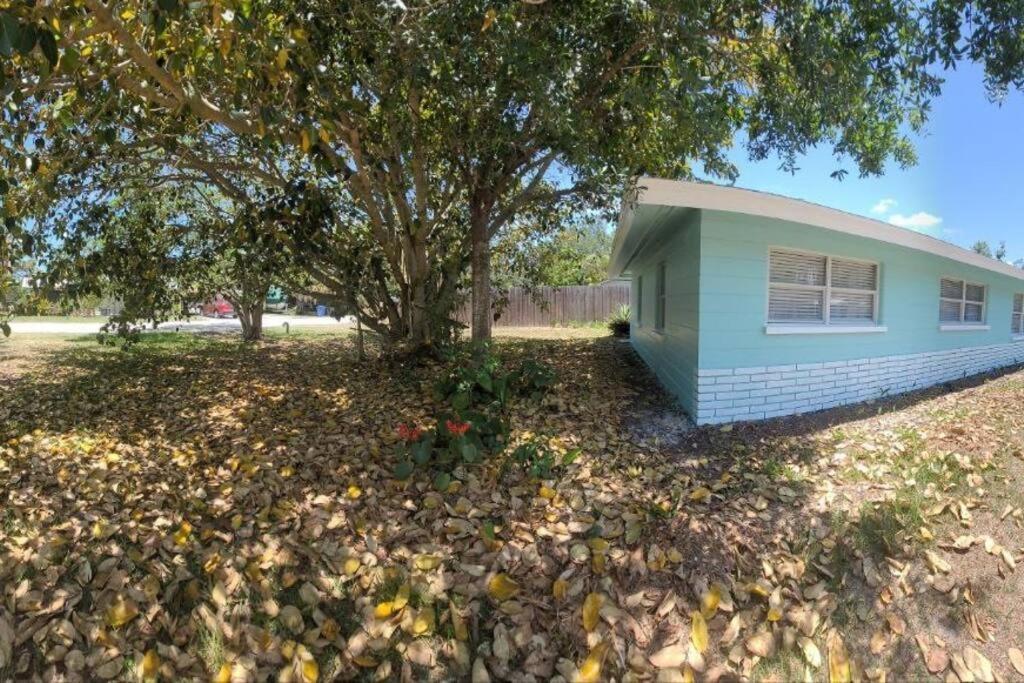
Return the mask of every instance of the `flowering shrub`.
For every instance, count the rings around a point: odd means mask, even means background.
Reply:
[[[398,425],[397,430],[396,430],[401,440],[407,443],[417,442],[423,434],[423,430],[417,426],[412,426],[402,423]]]
[[[417,466],[430,466],[441,472],[435,477],[435,486],[445,490],[450,482],[450,471],[459,465],[478,463],[483,457],[503,451],[509,434],[508,403],[513,394],[535,397],[545,392],[555,382],[555,375],[547,365],[528,358],[514,372],[506,373],[498,357],[488,354],[480,361],[474,362],[468,357],[453,357],[451,370],[434,386],[436,398],[450,405],[451,412],[438,416],[433,430],[405,424],[397,425],[399,461],[394,475],[401,480],[410,477]]]
[[[460,422],[449,419],[445,421],[445,425],[449,433],[450,434],[457,438],[465,435],[467,431],[471,428],[471,424],[468,422]]]

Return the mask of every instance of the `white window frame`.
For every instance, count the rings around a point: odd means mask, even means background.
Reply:
[[[990,288],[987,284],[956,276],[944,276],[939,277],[939,300],[940,304],[939,313],[940,331],[986,331],[992,329],[987,320],[989,304]],[[941,302],[958,302],[960,306],[959,321],[942,321],[941,316]],[[943,280],[961,282],[961,297],[957,299],[942,296],[941,287]],[[971,322],[965,321],[965,312],[967,303],[975,304],[982,303],[982,318],[980,322]],[[970,285],[982,287],[984,292],[982,302],[968,301],[966,297],[967,289]]]
[[[1018,292],[1013,294],[1011,305],[1011,333],[1014,341],[1024,341],[1024,292]],[[1017,301],[1018,297],[1021,298],[1022,308],[1020,312],[1016,310]]]
[[[888,331],[887,327],[879,324],[879,320],[882,268],[880,261],[842,256],[771,244],[768,249],[765,279],[765,333],[769,335],[883,333]],[[773,321],[770,317],[771,291],[773,287],[787,289],[821,291],[823,296],[823,321]],[[776,251],[781,251],[826,259],[825,282],[824,286],[787,283],[772,283],[771,278],[771,254]],[[871,321],[843,322],[831,322],[831,296],[833,291],[860,294],[873,293],[873,307]],[[832,260],[846,261],[874,266],[876,278],[874,291],[832,286]]]

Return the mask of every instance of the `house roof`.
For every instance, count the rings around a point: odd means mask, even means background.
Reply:
[[[635,234],[634,225],[638,210],[647,207],[656,207],[715,210],[784,220],[863,237],[914,249],[1024,280],[1024,270],[928,235],[880,221],[805,201],[774,194],[701,182],[679,181],[648,177],[638,179],[635,199],[624,198],[617,229],[613,242],[609,271],[609,277],[617,277],[628,271],[630,262],[643,245],[643,237]]]

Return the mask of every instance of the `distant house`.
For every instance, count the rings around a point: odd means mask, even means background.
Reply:
[[[798,200],[730,187],[644,178],[635,201],[625,201],[614,240],[609,276],[632,278],[632,345],[698,424],[753,420],[813,411],[900,393],[1024,361],[1024,271],[918,232]]]

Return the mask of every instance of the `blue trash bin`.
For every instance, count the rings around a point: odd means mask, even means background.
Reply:
[[[323,305],[316,305],[316,315],[319,317],[323,317],[327,316],[327,306]]]

